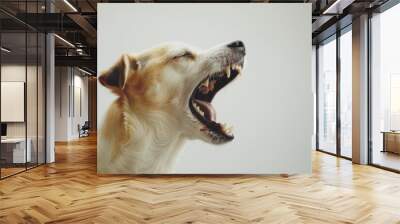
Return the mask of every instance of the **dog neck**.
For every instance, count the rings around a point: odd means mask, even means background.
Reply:
[[[109,112],[106,118],[108,123],[112,122],[114,127],[119,126],[120,133],[115,132],[106,137],[102,136],[99,140],[99,149],[102,149],[102,158],[108,157],[107,161],[102,160],[99,164],[102,164],[99,169],[107,173],[153,174],[162,173],[169,173],[175,161],[175,159],[185,139],[180,131],[179,122],[173,113],[160,110],[147,111],[142,113],[139,111],[135,110],[123,104],[119,113],[121,119],[113,119],[115,112]]]

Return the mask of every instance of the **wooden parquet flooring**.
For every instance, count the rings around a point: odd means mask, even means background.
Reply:
[[[372,223],[400,223],[400,175],[368,166],[353,165],[351,162],[318,152],[313,153],[313,175],[273,176],[230,175],[220,176],[198,175],[192,176],[97,176],[96,171],[96,137],[90,137],[68,144],[57,144],[56,163],[42,166],[24,173],[0,181],[0,223],[153,223]]]

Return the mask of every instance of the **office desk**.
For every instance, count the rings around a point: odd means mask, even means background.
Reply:
[[[383,152],[390,152],[398,154],[400,154],[400,132],[388,131],[382,132],[383,134]]]
[[[32,143],[30,138],[27,138],[27,142],[26,153],[25,151],[25,138],[7,138],[5,139],[1,139],[1,159],[6,161],[4,162],[7,163],[12,163],[16,164],[20,163],[31,162],[31,145]]]

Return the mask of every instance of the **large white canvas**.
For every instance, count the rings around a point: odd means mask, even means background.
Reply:
[[[311,83],[311,4],[175,4],[98,4],[98,72],[103,71],[111,67],[123,53],[136,53],[164,42],[179,41],[204,49],[229,41],[241,40],[245,43],[247,55],[243,75],[231,85],[220,91],[212,103],[217,111],[218,117],[234,126],[235,140],[223,145],[213,145],[197,140],[186,141],[177,157],[172,173],[235,174],[311,173],[311,148],[313,124],[313,101]],[[104,85],[98,84],[98,127],[101,128],[107,108],[116,97]],[[98,158],[104,156],[99,153]]]

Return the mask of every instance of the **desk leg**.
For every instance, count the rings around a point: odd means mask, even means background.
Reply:
[[[386,133],[383,133],[383,150],[380,152],[386,152]]]

